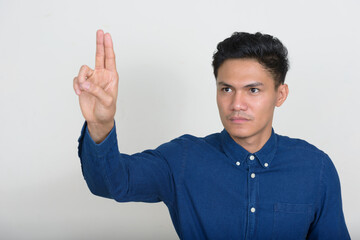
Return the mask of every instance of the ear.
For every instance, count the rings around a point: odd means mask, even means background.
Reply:
[[[280,107],[285,101],[287,98],[289,92],[288,85],[286,84],[282,84],[278,87],[277,92],[276,107]]]

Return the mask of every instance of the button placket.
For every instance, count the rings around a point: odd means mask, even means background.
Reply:
[[[251,236],[255,233],[254,232],[256,219],[256,207],[258,187],[258,183],[254,169],[255,170],[256,170],[258,165],[256,161],[251,161],[249,162],[250,164],[248,170],[248,180],[249,202],[248,209],[249,213],[248,214],[249,228],[247,231],[250,237]],[[253,156],[253,160],[254,159],[256,158],[251,154],[248,158],[250,160],[252,155]]]

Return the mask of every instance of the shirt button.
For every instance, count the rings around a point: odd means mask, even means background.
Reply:
[[[249,158],[251,159],[249,160],[254,160],[256,158],[252,155],[251,154]]]
[[[255,178],[255,173],[252,173],[251,176],[251,178]]]
[[[253,213],[254,213],[256,209],[253,207],[251,209],[252,214]]]
[[[264,165],[265,167],[269,167],[267,166],[270,164],[266,163]]]
[[[236,163],[237,166],[240,166],[240,162],[238,160]]]

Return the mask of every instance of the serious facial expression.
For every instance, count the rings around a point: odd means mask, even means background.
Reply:
[[[275,89],[275,83],[271,73],[254,59],[228,59],[219,67],[216,81],[217,85],[217,103],[221,120],[225,128],[230,135],[236,142],[252,140],[257,141],[267,141],[271,134],[273,114],[275,106],[280,106],[285,100],[287,96],[287,85],[281,85]]]

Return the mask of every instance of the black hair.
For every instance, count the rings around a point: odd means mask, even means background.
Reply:
[[[217,51],[214,53],[212,65],[214,70],[215,79],[217,76],[219,67],[228,59],[252,59],[256,60],[266,69],[271,73],[275,82],[276,89],[280,84],[284,84],[286,74],[289,68],[288,52],[285,46],[276,38],[270,35],[259,33],[252,34],[244,32],[234,32],[231,37],[225,39],[225,40],[217,44]]]

